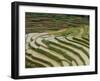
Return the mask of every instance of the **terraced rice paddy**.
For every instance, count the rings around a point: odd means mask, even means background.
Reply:
[[[89,51],[89,27],[87,26],[83,26],[81,27],[76,27],[78,28],[72,27],[71,27],[60,30],[53,32],[38,33],[34,33],[26,34],[26,45],[25,49],[26,57],[25,55],[26,63],[26,68],[44,67],[53,67],[74,66],[89,65],[89,56],[90,58]]]
[[[82,66],[89,65],[90,58],[89,49],[89,16],[87,15],[77,15],[59,14],[41,13],[34,13],[26,12],[25,19],[25,56],[25,67],[27,68],[31,68],[48,67],[60,67],[77,66]]]

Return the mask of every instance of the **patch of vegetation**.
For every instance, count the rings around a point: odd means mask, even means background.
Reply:
[[[64,29],[68,27],[77,27],[87,25],[89,26],[89,16],[87,15],[75,15],[61,14],[57,14],[43,13],[34,13],[26,12],[25,19],[26,33],[38,33],[36,32],[40,33],[50,31],[56,31],[62,29]]]

